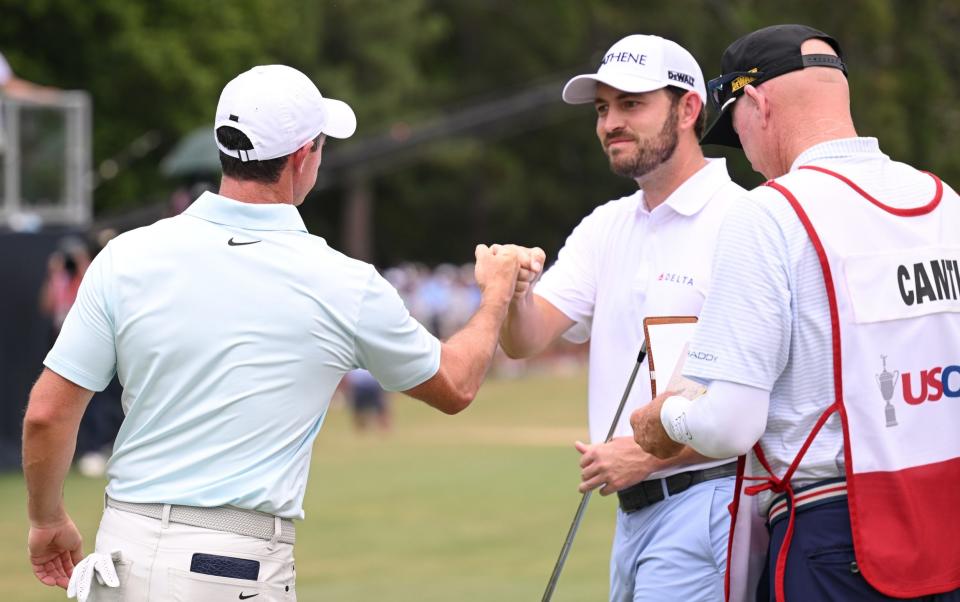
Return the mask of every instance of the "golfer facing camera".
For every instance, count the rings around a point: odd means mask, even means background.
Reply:
[[[602,494],[618,493],[619,503],[611,564],[610,600],[618,602],[675,600],[712,602],[723,597],[723,574],[735,464],[728,460],[707,460],[691,450],[664,462],[637,447],[625,417],[608,443],[604,442],[643,340],[642,320],[648,316],[697,315],[709,288],[714,242],[729,204],[744,191],[731,181],[723,159],[705,159],[698,142],[705,123],[705,83],[696,59],[678,44],[656,36],[632,35],[617,42],[604,56],[597,73],[575,77],[564,88],[563,99],[570,104],[593,104],[596,111],[596,132],[615,174],[634,180],[640,189],[630,195],[599,206],[573,230],[554,264],[534,287],[522,276],[501,333],[501,345],[512,358],[535,355],[561,336],[575,342],[590,341],[589,372],[589,427],[592,444],[577,442],[582,473],[581,493],[596,489]],[[650,402],[649,372],[644,362],[623,415]],[[519,249],[524,264],[545,259],[540,249]]]
[[[323,96],[305,74],[284,65],[258,66],[236,77],[224,87],[216,112],[215,135],[224,171],[219,194],[204,193],[182,215],[118,236],[95,258],[31,396],[24,423],[23,452],[30,522],[29,553],[35,575],[45,584],[67,587],[69,596],[146,601],[239,599],[295,600],[294,519],[300,519],[312,445],[342,375],[359,367],[370,371],[385,389],[403,392],[451,415],[470,405],[490,364],[519,270],[517,254],[507,249],[494,254],[483,245],[476,248],[476,278],[483,295],[480,307],[465,328],[442,344],[409,315],[396,291],[369,264],[347,258],[307,231],[296,208],[314,186],[326,137],[348,138],[357,125],[349,105]],[[125,418],[108,465],[105,506],[94,553],[82,560],[81,537],[66,511],[62,494],[80,420],[91,395],[107,386],[116,371],[122,384]]]

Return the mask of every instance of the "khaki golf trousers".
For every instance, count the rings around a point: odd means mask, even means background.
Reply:
[[[118,601],[129,602],[213,602],[217,600],[249,600],[253,602],[296,602],[293,545],[280,542],[274,544],[263,539],[169,522],[106,507],[96,539],[96,552],[108,554],[119,549],[123,559],[115,565],[121,584],[120,588],[108,588],[94,582],[90,602]],[[259,561],[258,581],[222,577],[190,572],[193,554],[203,554]]]

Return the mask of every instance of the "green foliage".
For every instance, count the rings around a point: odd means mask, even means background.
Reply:
[[[0,4],[0,46],[19,75],[58,87],[87,89],[93,95],[95,164],[122,151],[134,138],[149,130],[160,130],[167,149],[182,135],[203,122],[210,121],[220,89],[232,75],[256,63],[299,56],[311,57],[309,30],[303,38],[300,26],[312,11],[293,3],[282,12],[274,11],[275,3],[268,0],[233,2],[170,0],[152,2],[43,0],[27,2],[3,0]],[[153,159],[135,167],[97,191],[97,208],[104,209],[119,205],[134,205],[156,195],[164,186]]]
[[[157,162],[183,134],[210,123],[219,91],[231,77],[255,64],[282,62],[301,68],[315,79],[324,94],[348,100],[358,113],[358,139],[405,128],[478,102],[505,97],[537,82],[557,80],[557,103],[509,123],[502,131],[465,134],[416,150],[387,170],[374,159],[376,261],[386,264],[409,258],[431,262],[468,260],[477,240],[541,244],[553,255],[574,225],[597,204],[630,192],[634,184],[610,174],[596,141],[590,107],[567,107],[559,100],[559,85],[570,75],[593,70],[601,53],[622,35],[654,32],[680,42],[699,58],[707,78],[719,72],[719,55],[732,40],[759,26],[803,21],[838,37],[849,61],[854,118],[861,134],[877,136],[888,155],[939,173],[947,182],[960,182],[960,62],[960,3],[937,0],[786,0],[778,3],[765,0],[569,0],[521,2],[510,0],[253,0],[172,0],[138,1],[0,0],[0,47],[19,74],[42,83],[89,90],[94,98],[95,164],[118,153],[145,131],[158,130],[164,142],[154,154],[132,165],[96,190],[96,208],[101,214],[165,199],[175,184],[157,174]],[[345,185],[341,179],[302,208],[309,226],[338,245]],[[728,156],[735,178],[748,186],[761,181],[738,152],[708,149]],[[333,142],[330,153],[349,143]]]

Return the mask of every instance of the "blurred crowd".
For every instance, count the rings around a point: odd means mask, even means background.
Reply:
[[[474,279],[472,263],[460,265],[442,264],[434,268],[414,263],[405,263],[385,270],[382,274],[399,292],[411,314],[430,331],[442,340],[446,339],[463,327],[477,309],[480,302],[480,293]],[[586,362],[586,345],[576,345],[560,340],[535,358],[526,360],[511,360],[501,351],[497,352],[492,369],[498,376],[517,377],[528,373],[532,370],[555,372],[572,372],[580,369]]]
[[[458,266],[451,264],[442,264],[433,269],[420,264],[407,263],[384,270],[383,275],[399,292],[412,316],[440,339],[446,339],[465,325],[480,304],[480,292],[474,280],[473,264]]]

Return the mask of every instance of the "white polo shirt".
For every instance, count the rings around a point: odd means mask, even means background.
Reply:
[[[409,315],[396,291],[369,265],[349,258],[330,248],[323,239],[308,234],[297,209],[291,205],[242,203],[206,192],[183,214],[116,237],[95,259],[86,274],[77,299],[44,365],[87,390],[103,390],[116,371],[123,386],[124,419],[108,467],[108,495],[121,501],[209,506],[229,505],[294,518],[301,516],[313,440],[320,428],[334,390],[344,373],[356,368],[367,368],[387,390],[408,390],[433,376],[439,368],[440,343]]]
[[[714,244],[722,220],[731,202],[745,191],[730,180],[724,159],[712,159],[651,212],[646,207],[642,190],[594,209],[570,234],[554,265],[546,271],[534,291],[576,323],[563,336],[574,342],[590,341],[589,368],[589,428],[592,442],[604,441],[643,341],[644,316],[698,315],[709,287]],[[651,401],[649,373],[644,361],[614,436],[632,436],[629,420],[631,412]],[[688,467],[653,473],[651,479],[692,469]],[[725,461],[702,465],[713,466]]]

